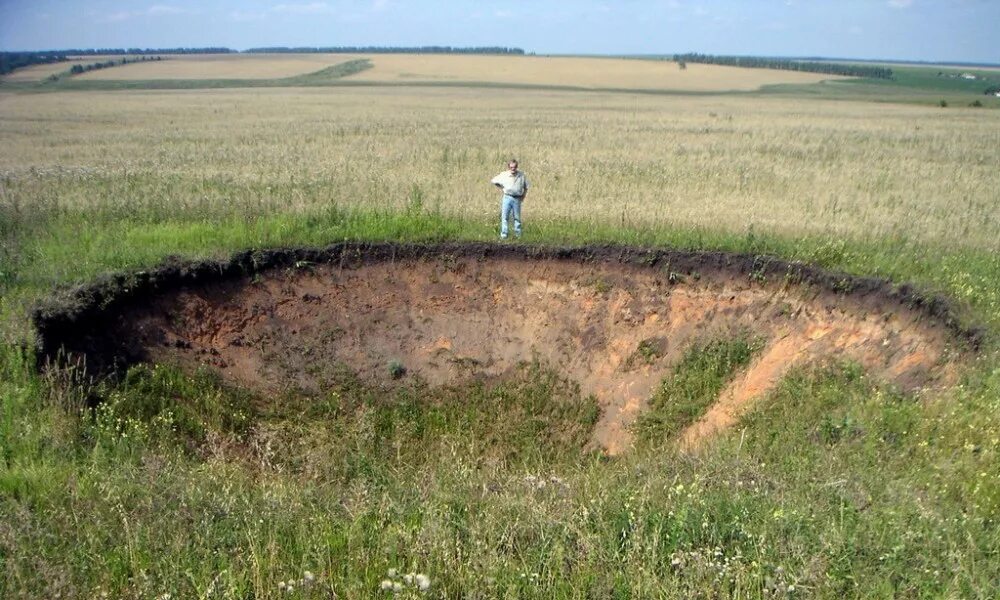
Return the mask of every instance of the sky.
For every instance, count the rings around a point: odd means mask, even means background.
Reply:
[[[927,61],[1000,63],[1000,0],[507,0],[499,3],[468,0],[87,0],[0,0],[0,50],[139,47],[152,48],[223,46],[239,50],[265,46],[509,46],[540,54],[668,54],[690,52],[732,55],[862,58]]]

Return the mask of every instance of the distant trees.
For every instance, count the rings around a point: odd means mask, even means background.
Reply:
[[[51,50],[20,52],[0,52],[0,75],[6,74],[16,69],[36,64],[45,64],[65,61],[72,56],[140,56],[163,55],[204,54],[224,54],[237,53],[239,51],[224,47],[188,47],[151,49],[147,48],[102,48]],[[525,51],[521,48],[493,46],[485,47],[461,47],[439,46],[402,47],[366,46],[333,46],[329,47],[272,47],[252,48],[244,51],[248,53],[353,53],[376,54],[411,53],[434,54],[477,54],[500,55],[524,55]],[[123,63],[109,64],[105,63],[83,66],[85,71]],[[71,70],[74,75],[80,72],[76,64]]]
[[[147,56],[143,55],[136,58],[130,58],[126,57],[115,60],[110,60],[88,64],[74,64],[69,71],[69,75],[76,75],[95,70],[133,63],[149,61],[158,61],[163,59],[159,56]]]
[[[826,62],[804,61],[782,58],[736,56],[718,56],[693,53],[676,55],[672,58],[679,63],[701,63],[753,68],[761,68],[785,70],[822,73],[836,75],[882,79],[893,79],[894,75],[892,69],[886,67]]]
[[[9,73],[16,69],[37,64],[49,64],[68,60],[64,52],[45,51],[47,52],[0,52],[0,75]]]
[[[412,53],[427,54],[488,54],[511,55],[524,55],[525,51],[521,48],[507,47],[461,47],[439,46],[402,47],[366,46],[332,46],[330,47],[269,47],[253,48],[245,50],[246,53],[349,53],[382,54]]]
[[[237,51],[229,48],[221,47],[202,47],[198,48],[167,48],[163,49],[139,48],[111,48],[89,49],[79,49],[59,50],[61,54],[68,56],[122,55],[166,55],[189,54],[220,54],[237,53]]]

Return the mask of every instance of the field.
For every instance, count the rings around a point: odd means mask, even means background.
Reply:
[[[282,54],[270,55],[216,54],[212,55],[165,55],[161,61],[130,64],[115,68],[88,72],[77,77],[83,80],[130,80],[192,79],[196,80],[219,79],[274,79],[302,75],[354,59],[355,56],[322,54]]]
[[[805,73],[732,68],[709,65],[692,65],[681,71],[674,62],[601,58],[544,58],[525,56],[425,55],[259,54],[223,54],[219,55],[169,55],[163,60],[94,71],[77,76],[80,81],[127,81],[240,79],[250,80],[273,79],[299,76],[354,59],[366,58],[372,62],[374,68],[350,77],[351,81],[391,83],[475,83],[495,85],[558,86],[703,92],[708,91],[755,90],[765,85],[784,84],[809,84],[836,77]],[[63,68],[31,69],[30,77],[16,73],[10,76],[12,81],[40,80],[49,74],[70,68],[67,63]]]
[[[807,84],[835,78],[816,74],[734,68],[710,65],[688,65],[687,69],[681,71],[674,62],[604,58],[461,56],[388,55],[371,57],[373,68],[354,76],[355,80],[381,82],[482,82],[486,83],[595,88],[713,92],[733,90],[755,90],[765,85],[782,84]]]
[[[490,67],[492,88],[461,86],[489,57],[456,57],[447,71],[417,57],[385,56],[344,86],[192,90],[0,90],[0,597],[392,598],[380,586],[400,584],[399,597],[543,598],[716,597],[996,597],[1000,590],[1000,348],[995,341],[1000,322],[1000,110],[936,104],[938,90],[915,86],[923,105],[890,93],[828,93],[824,88],[875,85],[843,82],[744,94],[710,93],[757,80],[639,60],[526,58],[517,74]],[[402,373],[410,361],[369,363],[379,383],[326,363],[316,390],[243,386],[186,356],[133,367],[121,378],[88,383],[72,370],[36,372],[31,307],[54,292],[112,272],[149,270],[168,258],[224,258],[236,250],[378,241],[494,242],[498,199],[488,180],[516,155],[533,185],[524,206],[526,245],[618,244],[768,255],[862,276],[875,275],[948,297],[963,327],[986,328],[978,351],[955,339],[931,367],[950,374],[921,390],[885,377],[874,362],[835,354],[790,368],[755,406],[696,453],[677,445],[678,422],[699,416],[766,351],[752,329],[662,351],[671,357],[632,450],[611,458],[589,443],[601,406],[566,373],[530,354],[501,375],[434,386]],[[169,77],[282,77],[321,69],[261,56],[259,64],[219,71],[207,60]],[[276,272],[292,284],[253,283],[259,290],[305,298],[326,268],[302,259]],[[737,285],[772,297],[770,320],[787,319],[797,287],[754,270]],[[597,303],[615,304],[619,281],[608,274],[588,280],[568,318]],[[696,95],[569,90],[557,87],[642,87],[662,67],[664,90],[683,76]],[[414,270],[409,279],[431,285],[453,276],[446,258]],[[639,328],[637,352],[622,361],[659,361],[660,352]],[[880,327],[900,317],[860,305],[850,314]],[[206,318],[192,301],[189,321],[165,321],[179,330]],[[393,323],[355,297],[358,313]],[[420,591],[410,572],[429,576],[430,589]],[[289,355],[305,343],[284,331]],[[369,282],[390,285],[394,275],[378,271]],[[821,307],[839,299],[802,292]],[[450,87],[405,84],[440,78]],[[324,353],[337,350],[336,337],[323,339]],[[161,62],[106,70],[156,69]],[[462,308],[434,317],[446,325]],[[558,309],[537,318],[539,331]],[[517,321],[516,303],[502,323]]]
[[[63,73],[71,68],[75,65],[86,65],[101,61],[112,59],[114,57],[104,56],[91,56],[89,57],[81,57],[71,58],[66,61],[48,64],[35,65],[30,67],[20,69],[2,76],[0,76],[0,80],[7,82],[39,82],[53,75],[57,75]]]

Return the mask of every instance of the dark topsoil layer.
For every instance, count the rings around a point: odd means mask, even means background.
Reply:
[[[37,331],[38,368],[61,357],[84,357],[90,375],[107,375],[146,359],[144,350],[132,340],[123,340],[112,334],[121,315],[128,309],[145,305],[153,298],[174,290],[199,287],[215,282],[235,280],[277,269],[307,268],[320,263],[350,269],[373,263],[421,260],[446,261],[459,258],[481,260],[553,260],[595,264],[640,267],[661,271],[668,282],[691,285],[702,276],[714,279],[739,279],[810,287],[818,293],[850,298],[855,302],[876,310],[904,307],[943,325],[973,350],[980,348],[986,330],[966,324],[949,298],[921,292],[909,284],[896,285],[886,279],[860,277],[759,255],[610,246],[589,246],[568,248],[480,243],[412,244],[346,242],[322,248],[299,248],[241,251],[224,261],[188,261],[172,258],[151,270],[105,276],[92,283],[57,293],[34,309],[32,315]]]

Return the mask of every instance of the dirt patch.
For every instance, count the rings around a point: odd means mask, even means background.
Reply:
[[[792,367],[831,356],[857,360],[869,371],[908,389],[951,383],[956,348],[976,347],[981,334],[960,324],[948,303],[881,280],[861,279],[762,257],[617,248],[552,249],[526,246],[345,244],[327,248],[238,254],[227,262],[169,263],[154,271],[118,276],[72,292],[35,312],[43,361],[62,353],[86,362],[92,372],[112,371],[138,361],[173,361],[189,367],[208,364],[230,382],[266,393],[319,392],[335,378],[337,369],[350,368],[365,378],[388,384],[403,372],[436,385],[472,377],[502,377],[522,361],[539,359],[579,383],[583,395],[595,395],[603,410],[593,441],[613,454],[626,450],[632,442],[629,428],[671,367],[691,344],[709,337],[748,332],[767,341],[757,360],[721,394],[719,402],[681,436],[689,448],[735,422]]]

